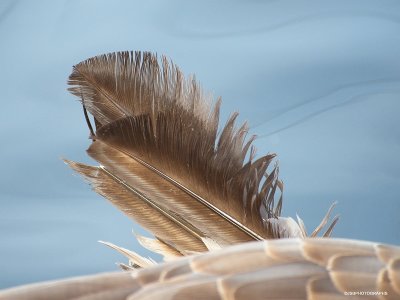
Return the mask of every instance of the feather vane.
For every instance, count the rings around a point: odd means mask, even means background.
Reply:
[[[283,192],[283,184],[278,178],[278,166],[267,173],[276,155],[270,153],[254,161],[254,151],[251,144],[255,137],[246,139],[248,128],[246,123],[239,127],[235,125],[237,113],[232,115],[218,135],[220,99],[213,106],[193,78],[185,79],[179,69],[163,57],[160,64],[156,56],[149,53],[118,52],[91,58],[75,66],[69,81],[71,92],[81,98],[82,104],[95,118],[96,128],[88,154],[101,164],[103,173],[119,184],[136,194],[135,200],[120,201],[119,205],[125,206],[130,201],[144,201],[199,242],[208,238],[221,246],[261,239],[277,237],[268,219],[280,216],[282,196],[275,202],[277,191]],[[85,167],[76,164],[71,166],[96,185],[103,180],[85,173]],[[183,247],[164,237],[159,237],[182,253],[200,247]],[[105,193],[103,188],[103,195],[113,199],[112,190]]]

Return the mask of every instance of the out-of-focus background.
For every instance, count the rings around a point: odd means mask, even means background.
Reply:
[[[0,288],[37,281],[118,269],[113,263],[126,259],[96,241],[105,240],[135,250],[144,255],[150,254],[139,247],[131,232],[144,232],[93,191],[61,161],[62,157],[88,163],[85,150],[89,144],[87,127],[78,101],[66,91],[66,81],[73,65],[91,56],[118,50],[148,50],[169,56],[186,74],[194,73],[206,89],[223,98],[223,120],[234,110],[241,111],[241,120],[248,120],[253,132],[259,135],[256,145],[260,153],[277,152],[281,163],[281,177],[286,185],[283,215],[295,216],[296,212],[302,217],[310,229],[315,227],[333,201],[340,201],[335,211],[342,216],[333,236],[400,244],[400,118],[400,2],[396,0],[279,1],[239,0],[211,1],[160,0],[142,1],[49,0],[33,1],[0,0],[0,139]]]

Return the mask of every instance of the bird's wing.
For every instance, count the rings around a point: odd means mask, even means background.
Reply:
[[[298,299],[336,300],[361,299],[400,299],[400,247],[353,240],[316,238],[317,239],[286,239],[261,241],[232,246],[216,251],[187,257],[138,271],[100,275],[34,285],[6,290],[0,293],[0,299],[21,299],[25,296],[30,299],[45,299],[40,297],[55,295],[54,299],[122,299],[139,300],[150,299],[154,300],[203,299]]]
[[[99,162],[101,166],[93,167],[70,161],[66,161],[73,169],[84,176],[92,185],[94,190],[107,198],[124,212],[153,233],[168,252],[184,254],[205,251],[209,245],[225,246],[238,243],[277,237],[288,232],[279,228],[283,184],[278,178],[278,166],[273,164],[275,154],[268,154],[254,160],[255,152],[251,145],[254,137],[246,138],[248,130],[246,123],[238,127],[234,123],[238,114],[233,114],[222,128],[218,131],[220,99],[213,105],[209,97],[205,97],[198,84],[193,78],[186,79],[175,65],[164,58],[160,59],[149,53],[120,52],[94,57],[76,65],[69,79],[70,91],[81,99],[87,119],[86,109],[95,118],[96,130],[91,127],[93,141],[87,152],[93,158]],[[279,222],[269,222],[274,218]]]

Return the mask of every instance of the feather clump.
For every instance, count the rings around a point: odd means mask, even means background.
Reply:
[[[246,123],[236,126],[237,113],[232,114],[223,127],[219,130],[219,114],[221,99],[213,102],[210,97],[206,97],[193,77],[185,78],[178,67],[164,57],[159,60],[155,55],[145,52],[117,52],[91,58],[76,65],[69,79],[70,92],[81,99],[91,133],[92,143],[87,151],[90,156],[99,162],[100,166],[94,167],[70,161],[66,161],[73,169],[84,176],[92,185],[95,191],[104,196],[137,222],[154,234],[156,240],[151,244],[168,256],[178,256],[249,241],[283,237],[304,236],[305,227],[281,218],[283,184],[278,178],[279,168],[274,160],[275,154],[268,154],[255,159],[254,136],[247,138],[248,128]],[[87,111],[94,117],[95,131],[91,126]]]
[[[30,285],[0,291],[0,299],[129,299],[133,300],[146,299],[314,299],[325,300],[338,299],[400,299],[400,247],[354,240],[315,238],[327,224],[335,204],[334,203],[315,230],[308,235],[303,220],[281,217],[283,184],[279,181],[277,164],[268,172],[275,155],[269,154],[256,159],[251,145],[254,136],[246,140],[247,126],[235,127],[236,114],[232,115],[218,134],[219,99],[213,107],[205,98],[194,79],[185,79],[177,67],[162,57],[160,66],[156,56],[148,53],[121,52],[95,57],[76,65],[69,81],[71,92],[81,98],[93,141],[87,153],[101,164],[96,167],[65,161],[75,170],[86,178],[97,192],[107,198],[130,217],[154,234],[155,239],[139,236],[135,236],[143,246],[163,255],[169,262],[160,265],[129,250],[103,242],[129,258],[129,265],[121,264],[121,268],[129,272],[109,273]],[[329,237],[338,219],[336,216],[322,236]],[[94,116],[96,131],[90,124],[87,110]],[[196,253],[208,250],[217,250],[207,253]],[[191,253],[189,257],[176,258]],[[244,243],[252,240],[260,240],[252,243]]]

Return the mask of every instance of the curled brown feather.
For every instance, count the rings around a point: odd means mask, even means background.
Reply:
[[[119,179],[128,182],[128,173],[114,166],[121,164],[121,157],[133,163],[142,165],[143,172],[141,180],[146,180],[143,176],[154,177],[153,188],[162,182],[180,196],[163,193],[165,200],[160,199],[147,189],[146,194],[166,210],[171,210],[170,203],[172,197],[183,206],[185,201],[190,201],[192,206],[199,209],[191,209],[192,218],[201,220],[192,226],[199,229],[199,234],[215,240],[223,245],[255,239],[274,238],[266,219],[279,216],[282,198],[274,210],[274,200],[277,189],[282,191],[283,186],[277,177],[278,171],[277,165],[269,175],[267,170],[274,158],[275,154],[268,154],[254,161],[254,155],[248,153],[254,137],[246,140],[248,125],[244,124],[237,128],[235,124],[237,113],[233,114],[218,135],[220,99],[213,107],[210,100],[204,97],[199,85],[193,78],[185,79],[178,68],[163,57],[160,64],[156,56],[149,53],[131,52],[120,52],[100,56],[89,59],[75,66],[69,81],[71,92],[80,98],[85,108],[95,117],[96,125],[95,140],[87,152]],[[213,228],[213,235],[208,228],[210,221],[223,224],[218,228]],[[180,208],[173,208],[174,214],[181,214]],[[181,219],[188,219],[189,215],[183,215]]]

